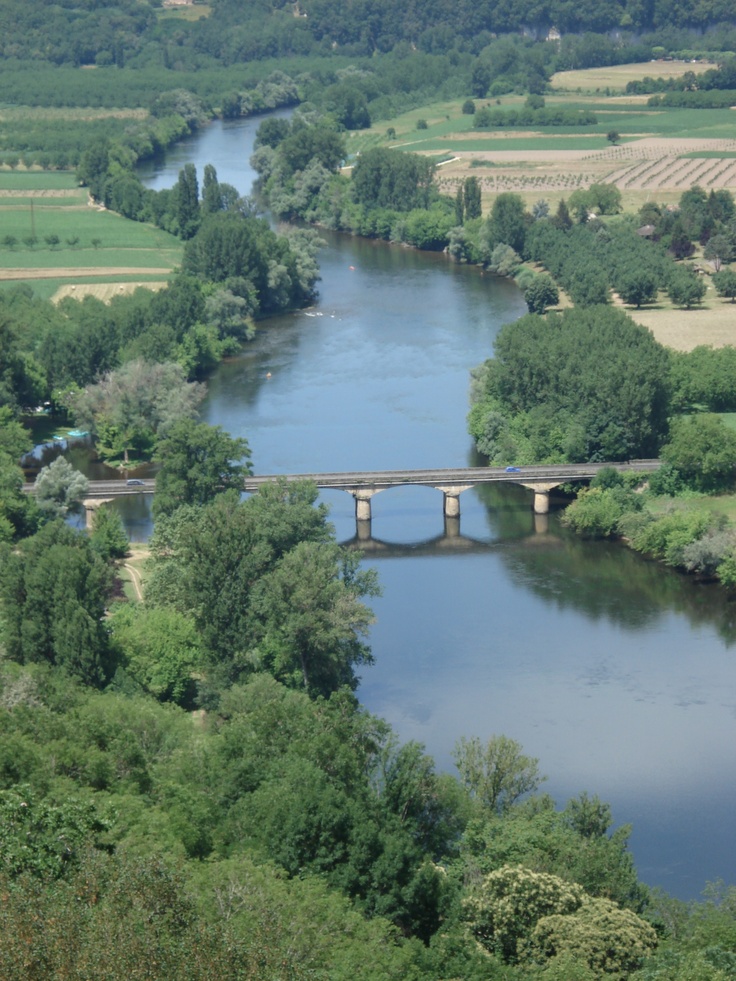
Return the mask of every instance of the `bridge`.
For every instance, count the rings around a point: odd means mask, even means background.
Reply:
[[[491,467],[418,470],[252,475],[244,477],[243,488],[244,492],[255,492],[262,485],[280,480],[293,481],[311,480],[320,489],[340,489],[352,495],[355,501],[355,514],[358,522],[371,520],[371,500],[376,494],[397,486],[428,486],[443,492],[443,516],[454,519],[460,515],[460,496],[464,491],[481,484],[498,483],[513,483],[533,490],[533,509],[536,514],[546,514],[549,509],[549,492],[562,484],[589,481],[603,468],[613,468],[619,471],[653,472],[659,468],[660,460],[637,460],[629,462],[552,465],[539,465],[516,468],[495,468]],[[135,483],[119,480],[90,481],[85,505],[90,511],[103,501],[122,496],[155,493],[155,479],[145,479]],[[24,484],[24,491],[33,492],[33,484]]]

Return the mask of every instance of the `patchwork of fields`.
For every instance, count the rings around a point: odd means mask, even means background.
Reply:
[[[65,295],[83,296],[89,294],[105,299],[123,291],[131,291],[139,285],[155,289],[162,287],[181,259],[182,244],[177,238],[152,226],[130,221],[89,202],[86,189],[78,186],[72,172],[34,171],[0,171],[0,285],[31,281],[35,293],[41,297],[59,299]]]
[[[696,183],[707,189],[736,188],[736,112],[730,109],[649,107],[646,96],[624,93],[626,82],[649,75],[679,76],[686,72],[702,72],[713,66],[706,63],[662,62],[562,73],[552,78],[552,91],[545,96],[547,107],[591,111],[597,116],[596,124],[582,127],[553,127],[537,130],[507,128],[484,130],[473,129],[473,115],[463,115],[458,104],[439,104],[406,114],[393,122],[391,140],[377,127],[351,138],[351,150],[358,151],[374,145],[398,146],[435,156],[439,166],[438,184],[443,192],[451,194],[469,173],[479,178],[486,197],[509,191],[522,194],[529,203],[542,196],[551,202],[598,181],[618,184],[628,208],[637,208],[646,200],[675,201],[682,191]],[[525,102],[524,96],[507,95],[497,100],[475,100],[476,108],[519,109]],[[612,131],[618,135],[614,145],[607,137]],[[420,120],[426,121],[427,129],[416,128]]]

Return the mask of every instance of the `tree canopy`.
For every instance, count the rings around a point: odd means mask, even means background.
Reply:
[[[577,308],[543,318],[532,313],[501,329],[495,343],[495,356],[474,372],[470,428],[480,450],[496,462],[536,462],[544,460],[622,460],[655,456],[667,430],[669,387],[669,355],[647,330],[637,325],[622,312],[608,307]]]

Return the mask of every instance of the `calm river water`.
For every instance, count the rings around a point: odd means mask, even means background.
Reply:
[[[463,493],[459,540],[445,537],[440,492],[410,487],[384,492],[373,499],[372,536],[366,560],[378,569],[384,595],[372,603],[377,619],[370,638],[376,664],[362,671],[361,702],[391,723],[402,738],[422,741],[442,769],[452,769],[451,750],[459,736],[505,734],[519,741],[549,777],[544,787],[560,804],[583,790],[611,802],[616,823],[633,823],[631,844],[641,878],[682,898],[697,898],[707,879],[736,882],[735,817],[736,711],[736,608],[715,588],[696,585],[619,547],[579,542],[564,532],[552,514],[547,527],[535,526],[529,491],[510,488]],[[329,234],[321,258],[320,297],[314,309],[266,323],[244,356],[222,366],[211,379],[203,418],[249,440],[257,473],[448,467],[476,462],[465,426],[470,368],[491,354],[497,329],[525,312],[520,293],[511,283],[448,263],[444,257]],[[253,178],[248,162],[258,120],[214,124],[144,173],[152,187],[171,186],[184,163],[215,164],[219,178],[247,193]],[[336,491],[325,495],[340,541],[354,536],[353,498]],[[129,502],[127,516],[132,532],[148,533],[146,506]]]

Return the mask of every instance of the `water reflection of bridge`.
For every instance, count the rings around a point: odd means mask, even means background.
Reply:
[[[411,543],[385,541],[372,535],[370,521],[356,520],[356,533],[353,537],[340,541],[341,546],[361,551],[367,556],[394,558],[438,555],[481,554],[504,546],[496,541],[464,535],[460,532],[460,518],[445,518],[443,532],[429,538]],[[532,534],[519,537],[520,543],[537,547],[546,545],[553,546],[559,544],[560,538],[549,533],[549,518],[547,514],[535,514]]]

